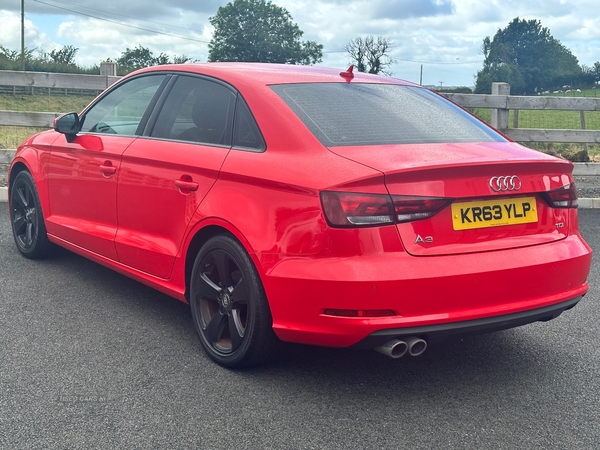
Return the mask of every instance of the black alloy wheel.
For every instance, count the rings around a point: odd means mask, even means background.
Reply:
[[[202,345],[209,356],[218,363],[228,368],[239,368],[259,365],[274,356],[279,342],[272,329],[272,320],[263,287],[255,267],[245,250],[237,241],[227,235],[219,235],[208,240],[197,255],[191,276],[190,301],[193,320]]]
[[[11,223],[14,240],[19,251],[27,258],[36,259],[42,258],[48,256],[52,246],[47,237],[42,210],[40,205],[39,198],[32,175],[27,171],[21,171],[16,176],[10,187],[9,209],[11,218]]]

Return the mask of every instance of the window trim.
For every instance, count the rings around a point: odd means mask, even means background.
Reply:
[[[232,130],[232,149],[242,151],[247,151],[255,153],[263,153],[267,150],[267,146],[266,141],[262,132],[251,109],[248,104],[240,93],[238,91],[234,113],[234,116]],[[260,148],[248,147],[243,146],[239,145],[235,145],[235,134],[237,122],[239,107],[240,103],[244,105],[249,113],[255,129],[258,133],[258,137],[261,145]]]
[[[208,146],[224,148],[228,148],[239,151],[246,151],[256,153],[262,153],[266,151],[268,147],[262,131],[252,110],[243,96],[234,86],[224,81],[217,78],[192,72],[180,71],[176,72],[169,72],[170,77],[169,81],[162,90],[160,97],[155,104],[147,123],[140,137],[158,141],[179,142],[194,145]],[[197,78],[216,83],[228,88],[236,97],[232,117],[227,120],[231,122],[231,136],[229,145],[203,143],[197,142],[187,141],[151,136],[159,116],[165,104],[167,99],[177,80],[181,76]],[[254,125],[258,132],[258,136],[261,142],[261,148],[246,147],[233,144],[236,122],[240,100],[244,103],[249,112]]]
[[[155,106],[148,123],[141,137],[159,141],[178,142],[194,145],[206,146],[224,148],[232,148],[234,120],[237,103],[237,97],[239,93],[233,86],[217,78],[191,72],[180,71],[171,73],[171,81],[162,92],[161,97]],[[195,78],[218,84],[228,89],[236,98],[234,105],[233,112],[228,115],[227,122],[227,127],[231,132],[229,139],[229,144],[221,144],[181,140],[152,136],[155,126],[169,96],[177,81],[181,77]]]
[[[126,134],[110,135],[112,136],[133,137],[137,137],[141,136],[141,131],[146,127],[147,121],[150,117],[151,113],[154,109],[173,73],[166,71],[158,71],[156,72],[145,73],[124,79],[114,84],[107,89],[95,99],[78,115],[83,119],[81,123],[83,124],[88,112],[111,93],[122,86],[132,81],[145,77],[163,75],[165,77],[157,89],[147,106],[142,116],[134,134]],[[109,136],[109,134],[87,131],[81,131],[80,134],[85,134]]]

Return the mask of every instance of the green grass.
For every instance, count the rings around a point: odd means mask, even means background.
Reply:
[[[19,95],[15,96],[2,94],[0,97],[0,110],[13,111],[54,112],[69,112],[73,111],[80,112],[94,99],[94,96],[61,96],[55,95],[51,96],[45,95]],[[26,138],[38,132],[45,130],[46,128],[6,126],[0,126],[0,148],[15,148]]]
[[[17,111],[50,112],[69,112],[74,111],[79,112],[93,100],[95,96],[61,96],[55,95],[51,96],[43,95],[20,95],[14,96],[12,95],[0,94],[0,110]]]
[[[518,113],[518,128],[559,129],[581,129],[580,111],[537,110],[520,110]],[[600,89],[588,89],[581,92],[572,91],[568,93],[549,94],[546,96],[581,97],[600,98]],[[600,111],[586,111],[585,114],[586,129],[593,130],[600,130]],[[472,108],[471,111],[480,118],[489,123],[491,114],[491,110],[482,108]],[[509,111],[509,127],[512,128],[514,124],[514,111]]]
[[[0,149],[4,148],[11,149],[16,149],[20,143],[24,141],[28,137],[32,135],[42,131],[47,130],[47,128],[27,127],[5,126],[0,126]]]
[[[581,119],[579,111],[538,110],[520,110],[518,113],[518,128],[562,129],[581,129]],[[584,111],[586,127],[589,130],[600,130],[600,111]],[[491,109],[473,108],[470,110],[483,120],[489,123],[490,121]],[[514,122],[514,110],[509,112],[508,128],[513,128]]]
[[[517,128],[560,129],[582,129],[581,122],[581,115],[579,111],[543,110],[519,110]],[[583,144],[554,143],[523,143],[529,147],[537,150],[571,159],[583,150]],[[584,111],[585,125],[586,130],[600,130],[600,111]],[[575,91],[568,93],[549,94],[548,96],[585,97],[600,98],[600,89],[588,89],[579,93]],[[600,145],[594,144],[587,144],[587,151],[592,161],[600,161]],[[492,110],[481,108],[472,108],[471,110],[476,116],[489,123]],[[508,127],[513,129],[515,111],[510,110],[509,114]]]

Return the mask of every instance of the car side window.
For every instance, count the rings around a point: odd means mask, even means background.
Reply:
[[[254,118],[249,108],[244,100],[240,96],[238,99],[234,123],[234,130],[233,147],[260,152],[264,151],[266,147],[265,143]]]
[[[136,77],[115,88],[93,105],[84,115],[81,131],[86,132],[125,135],[135,135],[139,125],[150,103],[167,75],[161,74]]]
[[[155,125],[150,135],[152,137],[201,143],[209,145],[217,145],[230,146],[233,120],[233,112],[235,105],[236,95],[231,89],[220,83],[197,77],[187,76],[179,76],[162,108]]]

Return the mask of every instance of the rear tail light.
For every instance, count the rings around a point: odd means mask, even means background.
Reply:
[[[571,184],[564,186],[561,188],[543,193],[542,195],[544,199],[551,207],[556,208],[578,208],[578,199],[575,184],[571,182]]]
[[[427,218],[432,216],[452,202],[452,199],[409,196],[392,196],[394,204],[395,214],[397,223],[407,222]]]
[[[321,200],[327,221],[333,227],[346,227],[377,226],[418,220],[430,217],[451,203],[452,199],[409,196],[402,196],[379,194],[368,194],[325,191],[321,193]]]
[[[378,195],[351,193],[331,192],[322,192],[321,197],[323,208],[327,219],[330,225],[335,226],[348,226],[346,227],[390,224],[394,223],[391,203],[391,199],[389,195]]]

